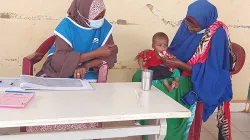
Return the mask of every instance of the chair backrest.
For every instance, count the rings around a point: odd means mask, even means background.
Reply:
[[[43,55],[45,55],[49,50],[51,48],[55,41],[56,37],[55,35],[54,35],[50,37],[42,43],[39,47],[39,48],[34,52],[39,53]]]
[[[243,67],[245,62],[246,56],[246,54],[244,48],[239,45],[240,44],[232,43],[232,50],[236,58],[236,60],[233,65],[233,72],[232,70],[231,75],[234,75],[238,73]]]

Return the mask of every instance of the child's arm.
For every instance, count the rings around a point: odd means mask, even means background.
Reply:
[[[138,63],[141,70],[142,70],[146,69],[144,67],[144,59],[142,57],[138,57]]]
[[[152,51],[148,50],[147,51],[143,51],[138,54],[138,63],[141,70],[144,70],[145,69],[144,65],[144,61],[146,61],[150,59],[151,59]]]

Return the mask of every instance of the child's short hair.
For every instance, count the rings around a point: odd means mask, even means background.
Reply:
[[[163,32],[158,32],[155,34],[154,35],[152,39],[153,40],[157,39],[158,38],[164,39],[168,40],[168,36]]]

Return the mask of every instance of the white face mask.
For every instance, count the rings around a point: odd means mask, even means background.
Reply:
[[[91,28],[97,29],[102,27],[104,23],[104,18],[97,20],[90,20],[81,15],[79,11],[77,11],[80,16],[81,17],[82,17],[87,25]],[[90,23],[87,22],[88,20],[89,22]]]
[[[103,26],[104,22],[104,18],[97,20],[89,20],[90,24],[89,23],[89,27],[96,29],[101,28]]]
[[[199,32],[197,32],[197,34],[201,34],[205,33],[206,29],[204,29]]]

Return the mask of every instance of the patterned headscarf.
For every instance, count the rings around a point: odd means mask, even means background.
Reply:
[[[93,0],[93,1],[90,8],[89,13],[89,17],[87,17],[91,20],[92,20],[96,17],[102,12],[106,9],[104,4],[103,0]]]
[[[69,6],[68,13],[67,11],[69,17],[71,18],[79,24],[83,26],[86,26],[86,24],[82,17],[78,14],[80,13],[82,16],[88,19],[92,20],[102,12],[106,9],[103,0],[73,0],[70,7]],[[78,12],[79,10],[79,13]]]

